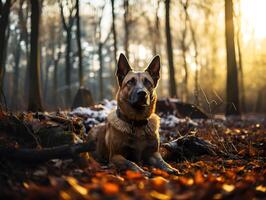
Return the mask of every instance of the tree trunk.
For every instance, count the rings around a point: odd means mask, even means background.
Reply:
[[[169,93],[170,97],[177,97],[177,90],[175,77],[175,73],[173,57],[172,38],[171,34],[170,19],[170,0],[165,0],[165,28],[166,34],[167,50],[167,54],[169,69]]]
[[[27,28],[28,17],[29,11],[29,3],[30,2],[26,1],[26,6],[27,4],[26,11],[26,16],[19,16],[19,17],[21,20],[21,30],[23,35],[23,39],[25,42],[26,50],[26,68],[25,73],[24,90],[24,94],[25,102],[28,97],[29,93],[29,80],[30,62],[30,57],[29,38],[29,34]],[[20,0],[22,1],[24,0]]]
[[[58,83],[58,63],[61,57],[61,51],[59,51],[57,55],[57,58],[54,58],[54,69],[53,84],[53,92],[54,104],[56,108],[57,106],[57,99],[58,93],[57,95]],[[61,45],[59,45],[59,48],[61,48]]]
[[[266,107],[264,101],[265,103],[266,91],[265,93],[266,89],[266,88],[265,86],[263,87],[259,89],[258,89],[257,93],[257,97],[255,106],[255,110],[253,110],[257,113],[265,113],[266,111]]]
[[[191,19],[188,17],[189,22],[190,26],[191,33],[192,37],[192,41],[194,46],[194,50],[195,52],[194,56],[196,68],[195,71],[194,88],[195,105],[199,106],[200,102],[199,101],[199,69],[198,52],[198,47],[196,38],[195,31],[192,25]],[[188,16],[188,13],[187,14]]]
[[[241,46],[241,14],[240,5],[238,10],[239,10],[237,18],[237,31],[236,35],[237,43],[238,61],[239,74],[240,82],[239,81],[240,87],[240,99],[242,113],[246,111],[245,92],[244,76],[243,69],[242,55]],[[238,4],[240,4],[240,1],[239,2]]]
[[[194,91],[195,103],[198,107],[199,105],[199,69],[198,52],[198,46],[195,31],[193,27],[192,22],[189,15],[188,10],[187,11],[189,4],[188,6],[189,1],[186,1],[183,7],[185,13],[186,21],[188,21],[190,30],[195,53],[194,54],[194,60],[196,67],[195,71],[194,84]]]
[[[3,95],[6,95],[4,94],[5,92],[5,87],[4,85],[5,81],[4,81],[5,79],[6,67],[5,67],[7,59],[8,50],[7,46],[8,47],[10,35],[10,27],[8,27],[6,33],[6,38],[5,45],[4,45],[6,48],[4,52],[3,61],[3,72],[2,77],[3,77],[1,81],[3,81],[0,84],[1,86],[2,84],[3,91]],[[1,96],[1,91],[0,94]]]
[[[59,3],[61,18],[64,30],[65,30],[66,34],[66,47],[65,60],[66,64],[65,73],[65,88],[66,86],[65,93],[65,106],[67,107],[71,105],[71,73],[72,69],[70,56],[71,50],[71,49],[72,29],[74,21],[74,16],[73,11],[76,9],[73,7],[69,7],[68,10],[69,10],[68,23],[65,18],[63,9],[63,5],[62,1],[59,1]]]
[[[26,24],[28,15],[24,16],[23,10],[23,6],[25,2],[24,0],[20,0],[19,3],[19,11],[18,9],[19,22],[18,26],[20,30],[19,33],[19,39],[17,42],[17,46],[15,54],[15,64],[14,69],[15,67],[14,74],[14,82],[12,100],[12,108],[16,110],[22,105],[17,103],[20,102],[22,98],[21,98],[24,93],[20,91],[22,91],[23,90],[21,85],[19,84],[20,72],[19,66],[20,62],[20,59],[22,51],[20,44],[23,40],[25,41],[26,49],[26,61],[27,59],[26,72],[29,67],[28,62],[29,58],[28,53],[28,40],[27,29]],[[27,95],[23,96],[23,99],[28,97],[28,95],[26,96]],[[27,14],[28,12],[28,7],[27,5],[26,12]],[[29,78],[28,77],[25,76],[25,79]],[[26,80],[24,83],[25,84]],[[21,97],[20,95],[21,93]]]
[[[31,0],[31,30],[30,47],[31,45],[30,54],[30,68],[29,87],[30,85],[29,91],[29,95],[28,110],[34,112],[39,111],[43,111],[42,103],[41,99],[40,82],[40,65],[39,34],[39,26],[41,10],[40,3],[38,0]]]
[[[188,70],[186,58],[186,49],[185,44],[182,44],[182,53],[183,65],[185,73],[183,81],[184,87],[184,94],[181,96],[183,96],[183,100],[185,103],[188,99]]]
[[[19,66],[21,53],[21,48],[20,43],[22,39],[21,32],[19,38],[19,39],[17,43],[17,47],[14,53],[15,58],[14,69],[14,74],[13,78],[14,78],[13,92],[11,102],[12,100],[12,108],[16,110],[17,110],[18,106],[21,106],[17,104],[20,102],[19,96],[20,90],[19,84],[20,72]]]
[[[77,39],[78,54],[79,62],[79,85],[80,87],[84,85],[83,74],[82,57],[82,53],[81,40],[80,23],[79,5],[79,0],[76,0],[76,19],[77,27],[76,31],[77,37],[76,35]]]
[[[129,4],[128,0],[124,0],[124,46],[125,54],[128,60],[129,60]]]
[[[235,51],[234,34],[233,13],[233,4],[232,0],[225,0],[225,29],[226,43],[227,65],[227,86],[226,84],[227,90],[226,88],[227,97],[226,114],[227,116],[232,115],[240,115],[239,102],[238,78],[238,74],[237,67]]]
[[[71,48],[71,30],[69,30],[67,31],[66,44],[66,52],[65,57],[66,63],[65,80],[66,87],[65,94],[65,98],[66,102],[65,102],[67,107],[70,106],[71,100],[71,68],[70,56]]]
[[[100,101],[103,100],[103,63],[102,48],[102,44],[103,43],[99,42],[98,47],[98,54],[100,67],[99,70],[99,99]]]
[[[44,101],[47,102],[48,98],[48,90],[49,74],[49,69],[51,65],[51,61],[48,57],[48,55],[46,58],[45,71],[44,87],[44,93],[43,91]]]
[[[6,43],[7,40],[6,35],[8,24],[10,11],[11,5],[11,0],[6,0],[4,4],[1,1],[0,17],[0,94],[2,90],[3,92],[3,86],[4,70],[5,66],[4,65],[5,56],[7,48]]]
[[[115,17],[116,17],[115,14],[114,1],[116,0],[111,0],[112,12],[112,28],[113,40],[114,54],[115,68],[117,65],[117,37],[116,32]]]
[[[115,18],[116,20],[115,9],[114,4],[115,0],[111,0],[112,14],[112,28],[113,42],[113,46],[114,66],[116,69],[117,65],[117,40],[116,25]],[[115,73],[113,72],[112,71],[111,82],[113,86],[114,84],[114,87],[112,91],[112,95],[115,96],[117,88],[118,88],[118,84],[117,86],[116,81]]]
[[[157,42],[158,39],[156,33],[156,25],[154,26],[149,18],[149,16],[145,16],[147,15],[144,16],[147,22],[148,33],[150,34],[150,39],[152,50],[153,55],[157,55],[157,44],[158,40]]]
[[[158,1],[157,4],[155,15],[155,21],[154,28],[155,33],[153,35],[154,38],[152,39],[155,41],[155,45],[153,49],[154,55],[159,54],[160,54],[161,39],[160,28],[160,20],[159,15],[160,1]]]
[[[240,72],[239,76],[240,80],[240,90],[241,96],[240,94],[241,109],[244,113],[246,109],[245,95],[245,91],[244,78],[243,68],[242,55],[241,49],[240,38],[241,37],[239,32],[241,31],[238,31],[237,36],[237,42],[238,56],[239,72]]]
[[[187,11],[188,5],[188,0],[183,3],[182,1],[181,3],[181,7],[182,5],[185,14],[184,27],[183,31],[182,29],[181,47],[182,53],[183,65],[185,74],[183,80],[183,86],[184,90],[182,95],[182,99],[185,103],[188,99],[188,74],[187,57],[187,47],[188,49],[186,42],[187,35],[188,29],[187,25],[188,21],[188,15]]]

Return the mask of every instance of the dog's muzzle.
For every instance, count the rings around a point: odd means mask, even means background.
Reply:
[[[148,92],[144,89],[140,88],[136,88],[132,93],[129,100],[130,104],[134,107],[140,108],[142,107],[149,106],[150,104],[150,98]]]

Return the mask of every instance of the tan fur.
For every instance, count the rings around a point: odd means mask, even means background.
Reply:
[[[114,111],[108,115],[107,122],[104,127],[102,126],[95,128],[92,134],[93,136],[96,131],[98,133],[97,142],[97,148],[96,152],[100,161],[104,161],[105,160],[110,161],[113,155],[117,153],[123,153],[122,149],[126,144],[128,140],[133,136],[136,143],[132,144],[132,148],[136,148],[137,153],[138,155],[136,161],[140,161],[143,156],[145,157],[145,153],[149,152],[146,148],[150,149],[151,144],[155,149],[155,152],[159,147],[159,131],[158,133],[159,125],[159,118],[156,114],[152,114],[148,120],[147,125],[142,126],[133,128],[135,129],[132,132],[132,127],[127,123],[118,118],[116,112]]]
[[[135,77],[135,73],[141,73],[141,75],[140,79],[142,79],[146,77],[147,78],[151,81],[155,89],[153,78],[152,80],[152,78],[149,74],[148,72],[131,71],[127,73],[127,75],[123,81],[122,85],[126,85],[124,83],[126,82],[133,77]]]
[[[123,133],[128,134],[135,134],[133,133],[132,132],[132,128],[129,124],[122,120],[117,117],[116,111],[112,111],[108,116],[107,120],[110,125],[115,129]],[[150,117],[148,119],[148,124],[144,126],[139,127],[140,131],[138,134],[143,135],[147,134],[149,135],[153,135],[158,133],[159,126],[160,120],[159,116],[154,113],[152,113]]]
[[[149,118],[151,114],[155,112],[155,108],[157,99],[157,96],[155,91],[156,87],[155,88],[154,83],[152,78],[149,74],[148,72],[142,72],[139,77],[135,75],[140,73],[141,72],[130,71],[126,76],[122,83],[122,85],[118,90],[116,98],[118,103],[118,106],[126,117],[133,120],[141,120]],[[135,77],[137,78],[139,82],[142,82],[144,78],[146,78],[152,82],[153,86],[151,87],[149,92],[151,93],[152,97],[150,104],[150,106],[146,107],[141,113],[136,110],[129,105],[127,101],[131,88],[130,88],[125,84],[130,78]]]

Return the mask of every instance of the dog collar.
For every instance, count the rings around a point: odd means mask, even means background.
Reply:
[[[129,120],[128,118],[122,119],[121,118],[121,114],[119,118],[116,110],[114,110],[110,112],[107,118],[107,123],[115,129],[123,133],[130,134],[143,135],[157,135],[155,136],[159,138],[159,134],[158,129],[159,131],[160,120],[159,116],[154,113],[146,120],[148,121],[144,123],[145,120],[140,120],[144,122],[136,121],[132,120],[128,121]],[[133,130],[136,128],[138,129],[137,134],[135,133],[137,132]],[[133,121],[133,127],[132,125],[132,121]],[[136,124],[134,124],[134,123],[138,123]]]
[[[148,120],[147,119],[143,120],[136,120],[128,119],[125,115],[121,113],[120,109],[117,109],[116,112],[118,118],[127,123],[133,126],[138,126],[136,127],[143,126],[144,126],[148,124]]]

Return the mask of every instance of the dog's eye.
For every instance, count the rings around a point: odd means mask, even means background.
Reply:
[[[126,83],[129,85],[134,85],[136,81],[133,77],[132,79],[131,79]]]
[[[149,86],[153,85],[152,84],[147,78],[144,78],[144,85]]]

